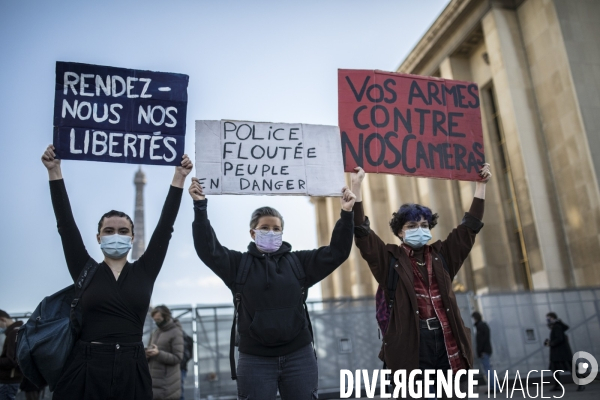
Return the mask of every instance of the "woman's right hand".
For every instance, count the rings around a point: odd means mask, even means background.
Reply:
[[[361,186],[365,176],[365,172],[362,167],[357,167],[353,169],[356,172],[351,173],[351,191],[355,194],[356,198],[355,202],[362,202],[362,195]]]
[[[56,158],[55,148],[51,143],[47,148],[43,154],[41,158],[42,162],[48,171],[50,180],[62,179],[61,166],[61,160]]]
[[[159,351],[156,345],[155,344],[151,344],[145,351],[147,359],[148,358],[158,355]]]
[[[60,168],[60,160],[55,158],[56,156],[54,151],[55,149],[54,147],[51,143],[47,148],[43,154],[41,158],[42,162],[47,169],[50,170],[57,168],[57,167]]]
[[[189,193],[193,200],[195,201],[204,200],[205,196],[203,192],[203,189],[199,182],[198,178],[193,177],[195,178],[192,178],[192,182],[189,189]]]

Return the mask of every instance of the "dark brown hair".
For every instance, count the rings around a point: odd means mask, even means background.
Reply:
[[[165,305],[159,305],[154,308],[151,313],[151,316],[154,316],[156,313],[160,313],[165,321],[168,321],[172,319],[172,314],[169,308]]]
[[[130,217],[125,213],[120,211],[112,210],[103,215],[100,220],[98,224],[98,233],[99,235],[103,224],[103,220],[106,218],[115,217],[123,217],[127,219],[131,224],[132,235],[134,235],[134,224]]]

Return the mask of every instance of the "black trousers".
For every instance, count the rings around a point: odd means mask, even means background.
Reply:
[[[420,329],[419,360],[419,368],[421,371],[428,369],[440,370],[445,372],[451,369],[451,367],[448,359],[442,329],[431,330],[425,329]],[[394,388],[393,381],[387,390],[388,393],[393,393]],[[423,388],[423,395],[427,389],[427,391],[431,391],[435,390],[435,386],[431,388]],[[412,399],[408,393],[406,398]],[[445,399],[449,399],[453,397],[441,397]],[[421,399],[425,397],[423,396],[418,398]],[[403,397],[397,397],[398,399]]]
[[[147,361],[142,343],[110,344],[94,344],[82,341],[78,341],[74,347],[53,395],[53,400],[152,400],[152,384]]]
[[[419,358],[419,369],[423,370],[428,369],[437,370],[446,372],[451,369],[445,345],[442,329],[429,330],[421,328],[420,333]],[[431,392],[436,390],[435,386],[428,388],[423,387],[423,392],[427,391]],[[444,398],[452,398],[450,397],[441,397]]]
[[[419,362],[419,369],[423,370],[428,369],[432,369],[446,371],[451,369],[445,345],[442,329],[429,330],[427,329],[420,329]]]

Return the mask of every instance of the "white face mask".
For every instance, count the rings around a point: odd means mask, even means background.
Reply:
[[[255,239],[256,247],[261,251],[267,253],[271,253],[277,251],[281,247],[282,243],[282,232],[268,231],[259,230],[255,229]]]
[[[108,257],[114,259],[120,259],[127,255],[132,246],[132,237],[126,235],[112,234],[114,235],[101,236],[100,239],[101,241],[100,246],[103,253]]]

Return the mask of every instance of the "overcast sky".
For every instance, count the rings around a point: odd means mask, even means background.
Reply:
[[[2,226],[0,237],[0,308],[12,312],[32,311],[43,297],[71,284],[50,201],[47,174],[39,158],[52,137],[55,61],[66,61],[189,74],[186,151],[194,160],[194,119],[223,119],[337,125],[337,68],[395,70],[447,4],[449,0],[350,1],[346,0],[292,1],[107,1],[97,2],[65,1],[0,1],[0,130],[0,163]],[[109,209],[121,210],[133,216],[134,198],[133,178],[137,165],[73,161],[62,161],[63,174],[78,225],[89,253],[99,262],[103,257],[95,238],[98,218]],[[192,199],[185,192],[167,257],[155,286],[152,304],[229,303],[232,296],[223,283],[197,258],[192,241]],[[315,209],[306,197],[210,196],[208,215],[221,242],[231,249],[244,250],[249,242],[248,223],[251,212],[261,205],[272,205],[282,213],[286,222],[284,237],[297,250],[317,247]],[[153,232],[173,174],[173,167],[143,166],[148,181],[145,191],[147,239]],[[320,298],[320,286],[310,291],[310,298]]]

